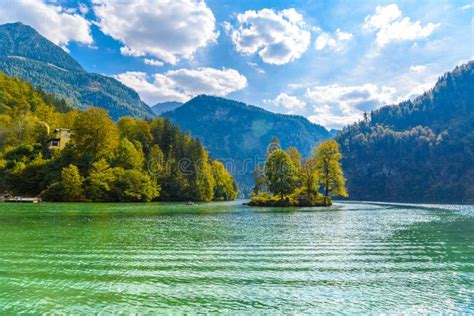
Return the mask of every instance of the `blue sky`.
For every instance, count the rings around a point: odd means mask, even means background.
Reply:
[[[440,75],[474,58],[473,11],[472,1],[334,1],[307,0],[296,1],[142,0],[138,1],[104,0],[80,1],[0,0],[0,23],[19,21],[32,26],[49,39],[64,48],[89,71],[112,76],[135,89],[147,104],[176,100],[184,102],[195,95],[203,93],[223,96],[259,106],[275,112],[302,115],[329,128],[339,128],[359,119],[363,112],[418,95],[432,86]]]

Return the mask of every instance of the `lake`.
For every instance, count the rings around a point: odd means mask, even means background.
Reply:
[[[275,209],[243,207],[242,201],[186,205],[182,203],[122,204],[0,204],[0,311],[7,314],[28,313],[150,313],[157,312],[198,313],[324,313],[341,312],[349,314],[386,313],[472,312],[474,308],[474,206],[378,204],[349,202],[339,203],[330,208]]]

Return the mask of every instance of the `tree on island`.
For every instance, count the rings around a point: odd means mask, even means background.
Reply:
[[[339,144],[334,140],[330,140],[320,144],[313,154],[316,162],[316,169],[319,176],[319,183],[322,187],[324,192],[324,197],[325,203],[327,203],[329,195],[347,197],[348,195],[345,185],[346,180],[345,180],[340,161],[342,157]]]
[[[342,157],[338,143],[332,140],[321,143],[313,152],[312,157],[303,159],[296,148],[291,147],[284,151],[280,149],[275,149],[275,145],[280,143],[273,138],[263,172],[258,168],[254,171],[256,180],[253,199],[246,205],[263,206],[328,206],[332,204],[331,196],[348,196],[345,186],[345,181],[340,161]],[[265,186],[269,192],[262,192]]]
[[[284,197],[284,195],[292,193],[296,187],[297,177],[297,170],[292,161],[290,157],[285,151],[278,149],[274,149],[270,154],[267,159],[265,163],[265,176],[267,180],[267,185],[269,189],[273,194],[280,195],[282,200]]]
[[[312,195],[317,193],[319,187],[318,183],[319,175],[317,167],[316,160],[314,157],[302,159],[301,176],[301,182],[306,193],[306,197],[309,201]]]

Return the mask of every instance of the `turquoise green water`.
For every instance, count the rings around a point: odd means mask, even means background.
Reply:
[[[0,311],[7,314],[28,313],[127,313],[182,312],[267,313],[356,313],[472,312],[474,308],[474,206],[400,205],[380,205],[356,203],[339,204],[330,209],[270,210],[244,207],[235,202],[185,206],[181,204],[0,204]]]

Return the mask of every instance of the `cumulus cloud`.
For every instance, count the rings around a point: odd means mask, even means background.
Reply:
[[[285,93],[281,93],[274,99],[265,99],[263,102],[264,106],[268,107],[271,110],[275,110],[278,112],[283,112],[289,114],[294,114],[296,111],[301,110],[305,107],[305,102],[301,101],[298,97],[294,96],[290,96]]]
[[[399,101],[396,95],[396,89],[384,86],[380,87],[374,84],[367,84],[356,86],[341,86],[337,84],[333,85],[319,86],[307,89],[305,95],[307,102],[312,108],[313,113],[307,117],[313,122],[320,124],[329,128],[338,128],[356,121],[360,119],[364,112],[368,112],[381,106],[388,104],[392,104]]]
[[[164,63],[158,60],[146,58],[142,61],[147,65],[156,66],[163,66],[164,64]]]
[[[163,74],[157,74],[150,76],[142,72],[128,72],[113,76],[118,80],[137,91],[141,97],[146,103],[151,104],[168,101],[177,101],[184,102],[197,95],[202,94],[206,94],[220,96],[224,96],[247,86],[247,79],[235,69],[218,69],[203,67],[195,69],[185,69],[171,70]]]
[[[376,6],[375,14],[367,16],[364,23],[364,29],[372,32],[376,32],[376,42],[378,47],[381,48],[393,42],[397,42],[411,40],[410,41],[428,38],[440,25],[440,24],[429,23],[423,26],[419,20],[414,22],[408,17],[404,17],[401,11],[396,4],[392,4],[385,6]]]
[[[0,23],[10,23],[19,21],[23,23],[31,26],[44,36],[54,43],[63,47],[67,46],[69,42],[76,42],[89,45],[93,44],[93,39],[90,32],[90,22],[85,19],[82,15],[72,10],[68,10],[58,5],[56,5],[39,0],[16,0],[12,1],[2,1],[0,8]]]
[[[148,104],[153,105],[159,102],[170,101],[179,101],[183,102],[187,100],[187,96],[181,92],[174,88],[175,83],[170,79],[163,75],[157,74],[151,78],[144,72],[129,72],[115,75],[114,78],[122,82],[122,83],[138,92],[142,100]],[[148,80],[152,79],[151,82]]]
[[[305,23],[302,15],[292,8],[279,11],[266,8],[258,11],[250,10],[237,15],[237,25],[233,26],[229,23],[225,23],[224,27],[230,34],[235,50],[244,55],[249,55],[257,53],[265,63],[279,65],[286,64],[300,58],[309,46],[311,36]]]
[[[346,42],[352,39],[352,34],[347,32],[343,32],[339,29],[337,29],[334,35],[332,35],[326,32],[321,33],[317,38],[315,42],[315,46],[316,50],[321,50],[325,49],[330,50],[337,52],[343,52],[345,43]]]
[[[93,9],[98,20],[97,24],[104,33],[123,43],[121,53],[125,55],[138,56],[153,56],[167,63],[175,64],[182,58],[190,59],[198,49],[216,41],[218,34],[215,27],[215,17],[204,1],[194,0],[153,0],[131,1],[99,0],[93,0]]]

